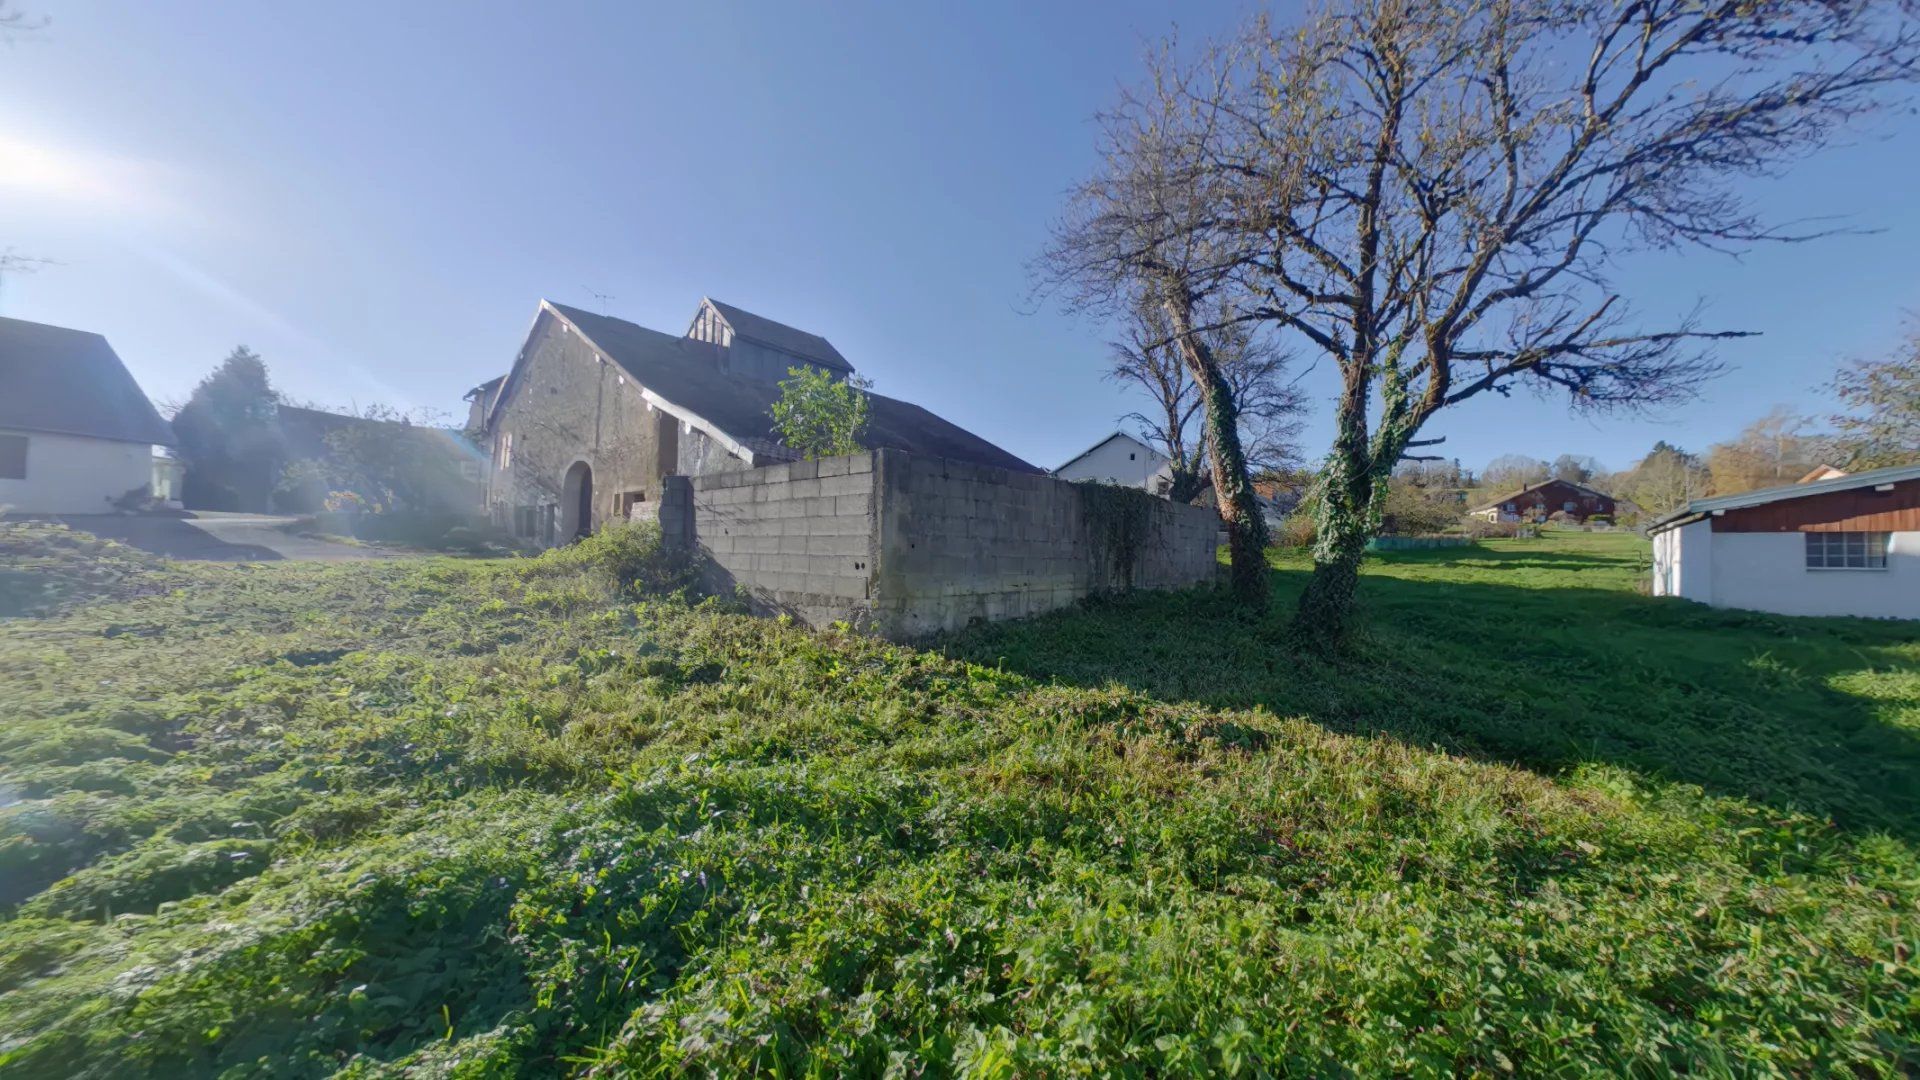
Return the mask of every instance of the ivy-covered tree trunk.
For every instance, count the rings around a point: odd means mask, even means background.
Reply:
[[[1404,382],[1393,374],[1399,363],[1396,349],[1384,365],[1390,371],[1381,388],[1381,418],[1370,439],[1367,426],[1371,364],[1351,361],[1346,365],[1346,382],[1337,412],[1335,441],[1318,480],[1314,506],[1316,532],[1313,548],[1314,568],[1295,615],[1295,626],[1305,640],[1333,647],[1344,641],[1350,629],[1361,562],[1368,542],[1378,533],[1390,472],[1409,445],[1420,424],[1408,399]]]
[[[1227,528],[1230,560],[1230,583],[1233,594],[1249,606],[1263,606],[1267,595],[1268,571],[1265,560],[1267,529],[1257,504],[1238,430],[1238,410],[1232,389],[1220,372],[1205,341],[1193,329],[1190,306],[1171,298],[1166,305],[1182,356],[1203,398],[1206,417],[1205,439],[1218,509]]]
[[[1172,502],[1189,503],[1205,490],[1210,471],[1203,448],[1193,454],[1191,458],[1176,461],[1170,471],[1170,483],[1165,496]]]

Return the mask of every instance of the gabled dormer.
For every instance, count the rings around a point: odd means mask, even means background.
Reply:
[[[855,370],[827,339],[708,298],[702,300],[685,337],[718,346],[719,361],[725,370],[747,378],[777,380],[786,378],[790,367],[807,364],[844,378]]]

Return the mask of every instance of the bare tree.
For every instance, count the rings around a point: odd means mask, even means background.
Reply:
[[[1555,458],[1551,467],[1551,478],[1578,484],[1588,484],[1604,470],[1601,464],[1591,456],[1564,453]]]
[[[1812,420],[1784,407],[1778,407],[1742,430],[1734,439],[1711,446],[1706,460],[1713,494],[1724,495],[1793,483],[1833,455],[1832,439],[1811,433]]]
[[[43,29],[49,21],[43,16],[31,16],[14,6],[10,0],[0,0],[0,44],[10,41],[14,35]]]
[[[1505,491],[1523,488],[1545,481],[1552,475],[1551,468],[1547,462],[1527,455],[1509,453],[1495,458],[1481,471],[1481,482],[1487,487],[1500,491]]]
[[[1224,135],[1217,103],[1230,95],[1242,71],[1233,52],[1215,51],[1191,67],[1175,64],[1171,46],[1153,58],[1146,87],[1100,118],[1102,167],[1076,189],[1037,270],[1044,286],[1054,289],[1072,306],[1111,313],[1143,303],[1164,318],[1167,343],[1177,352],[1204,414],[1209,471],[1228,534],[1233,591],[1247,603],[1264,603],[1268,574],[1263,555],[1268,533],[1257,504],[1240,432],[1241,403],[1214,347],[1209,313],[1246,310],[1241,302],[1242,233],[1230,227],[1236,178],[1209,166],[1225,149],[1213,144]]]
[[[1174,340],[1161,306],[1136,297],[1121,340],[1112,343],[1112,364],[1107,377],[1142,391],[1151,401],[1149,408],[1121,418],[1136,427],[1143,440],[1171,459],[1169,498],[1186,503],[1207,488],[1210,452],[1204,425],[1203,399]],[[1287,376],[1289,358],[1269,338],[1231,311],[1214,311],[1204,320],[1213,327],[1203,334],[1238,407],[1243,456],[1253,474],[1287,468],[1295,463],[1305,397]]]
[[[1338,640],[1347,625],[1363,546],[1378,527],[1384,481],[1437,413],[1470,398],[1524,386],[1565,393],[1574,409],[1641,408],[1686,398],[1715,371],[1712,342],[1738,333],[1703,330],[1692,317],[1643,323],[1607,281],[1622,254],[1638,249],[1696,247],[1723,251],[1814,234],[1767,224],[1733,186],[1822,146],[1915,78],[1914,0],[1339,0],[1295,30],[1256,24],[1245,48],[1261,53],[1251,92],[1188,96],[1199,127],[1222,133],[1203,142],[1205,182],[1235,189],[1206,203],[1231,209],[1184,223],[1208,238],[1205,249],[1254,254],[1235,270],[1260,293],[1256,315],[1302,338],[1335,363],[1341,376],[1334,439],[1319,480],[1315,569],[1296,620],[1316,640]],[[1211,241],[1223,229],[1258,240]]]
[[[1885,359],[1855,361],[1842,368],[1834,382],[1834,393],[1849,410],[1831,417],[1837,431],[1835,448],[1849,468],[1874,468],[1920,463],[1920,320],[1915,322],[1901,348]]]
[[[1634,466],[1613,479],[1613,494],[1629,501],[1647,514],[1657,517],[1685,505],[1689,500],[1706,495],[1712,483],[1706,464],[1697,456],[1662,440]]]
[[[0,252],[0,299],[4,299],[4,287],[9,276],[35,273],[44,266],[58,265],[54,260],[43,258],[19,255],[10,246]]]

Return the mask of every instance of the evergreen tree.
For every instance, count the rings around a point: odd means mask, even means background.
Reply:
[[[259,355],[240,345],[213,371],[201,380],[172,421],[186,473],[183,491],[184,505],[194,509],[266,511],[282,469],[284,454],[277,424],[278,393],[272,388],[266,366]]]

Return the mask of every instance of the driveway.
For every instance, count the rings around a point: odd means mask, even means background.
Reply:
[[[291,560],[312,561],[352,561],[398,557],[393,552],[295,535],[285,530],[299,518],[275,515],[194,511],[183,516],[105,515],[61,515],[53,518],[69,527],[174,559],[205,561],[252,562]]]

